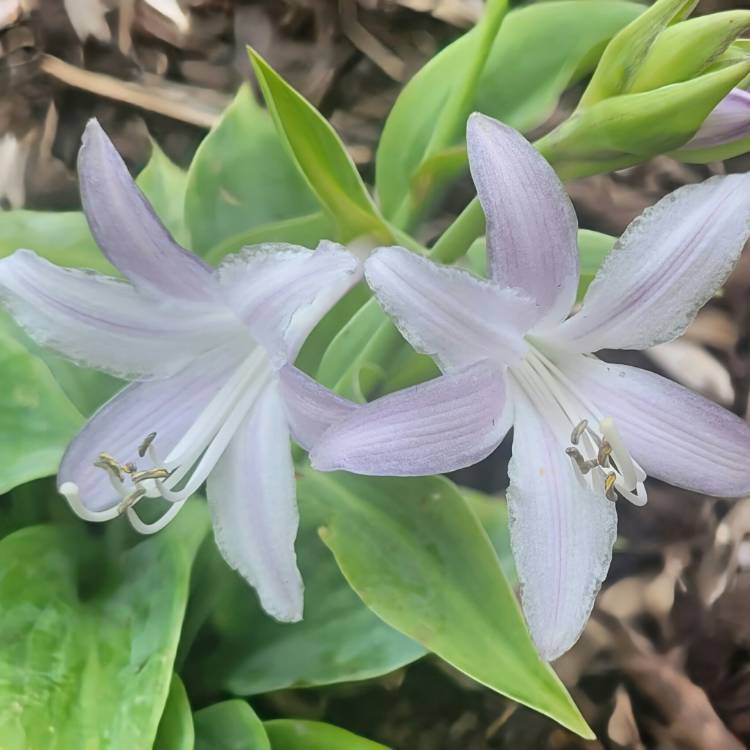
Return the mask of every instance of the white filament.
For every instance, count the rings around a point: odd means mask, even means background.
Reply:
[[[528,354],[520,364],[512,367],[510,371],[560,442],[563,450],[570,442],[570,437],[575,427],[585,420],[588,425],[598,425],[601,434],[601,438],[589,427],[581,431],[579,440],[584,458],[595,459],[603,439],[611,448],[611,460],[607,466],[595,466],[587,474],[583,473],[575,460],[571,459],[577,478],[583,483],[588,483],[598,494],[605,494],[605,483],[608,474],[614,473],[614,490],[624,498],[637,505],[645,505],[646,495],[643,483],[646,477],[645,472],[633,459],[620,436],[612,417],[603,417],[599,411],[552,361],[531,345]]]
[[[198,490],[225,450],[237,429],[271,378],[271,371],[266,353],[258,348],[242,363],[216,393],[164,460],[160,460],[157,448],[158,432],[147,448],[153,466],[171,472],[165,479],[150,478],[140,482],[134,481],[130,488],[110,470],[105,469],[114,488],[125,501],[141,488],[147,497],[160,497],[172,504],[161,517],[152,523],[143,522],[134,507],[141,498],[136,496],[132,502],[120,502],[117,506],[101,511],[91,511],[81,503],[79,487],[73,482],[62,483],[59,490],[66,498],[76,514],[84,520],[97,522],[110,520],[124,513],[136,531],[143,534],[153,534],[165,527],[177,514],[188,498]],[[144,434],[150,432],[145,425]]]

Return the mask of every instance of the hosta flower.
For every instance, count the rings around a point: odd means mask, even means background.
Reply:
[[[680,148],[680,151],[700,150],[732,143],[750,136],[750,92],[741,89],[735,88],[716,106],[690,141]]]
[[[136,529],[147,534],[164,526],[205,480],[216,540],[226,560],[256,588],[265,609],[278,619],[293,621],[302,617],[302,585],[293,550],[298,521],[286,412],[277,382],[277,368],[294,358],[306,336],[325,311],[358,279],[358,262],[349,252],[325,242],[316,252],[289,245],[260,246],[229,257],[216,271],[176,244],[132,180],[124,164],[99,125],[93,120],[87,127],[79,157],[81,196],[91,230],[102,251],[128,281],[56,266],[23,249],[0,263],[0,299],[34,339],[75,361],[134,381],[92,417],[65,452],[58,474],[58,488],[81,518],[99,522],[126,513]],[[167,509],[161,519],[149,525],[138,514],[138,504],[145,497],[163,498]]]
[[[579,279],[576,215],[555,172],[518,133],[485,116],[473,115],[467,132],[471,170],[486,216],[490,280],[482,280],[465,271],[442,266],[398,247],[379,249],[365,263],[366,278],[383,306],[415,348],[434,357],[445,375],[354,409],[307,380],[308,396],[294,401],[298,438],[312,447],[311,462],[322,471],[340,469],[372,475],[422,475],[459,469],[487,456],[514,425],[508,501],[512,547],[521,583],[522,605],[533,637],[543,657],[553,660],[577,640],[609,565],[616,533],[617,499],[644,505],[646,475],[711,495],[734,496],[750,493],[750,426],[717,405],[657,375],[636,368],[604,363],[590,353],[603,349],[643,349],[677,337],[728,276],[750,232],[750,175],[733,175],[682,188],[659,202],[630,225],[592,282],[579,311],[571,315]],[[304,375],[286,367],[282,379],[299,393]]]

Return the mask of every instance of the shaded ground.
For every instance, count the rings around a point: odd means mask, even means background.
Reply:
[[[381,125],[401,85],[422,63],[475,19],[480,4],[465,0],[378,0],[230,2],[226,0],[189,0],[189,12],[169,18],[157,11],[171,6],[157,0],[123,0],[113,12],[99,0],[76,0],[67,4],[76,18],[75,28],[61,2],[39,0],[30,13],[7,1],[0,3],[0,134],[6,149],[0,168],[0,192],[6,205],[59,209],[79,206],[73,166],[84,122],[92,115],[99,117],[133,168],[147,162],[150,132],[174,160],[184,165],[241,80],[249,75],[243,45],[250,43],[332,120],[367,178],[371,176],[373,151]],[[585,744],[532,712],[520,709],[434,660],[426,660],[381,680],[332,688],[278,693],[255,702],[263,716],[289,715],[330,720],[402,750],[485,750],[491,748],[739,748],[750,742],[750,502],[720,503],[652,482],[647,509],[620,506],[621,536],[607,584],[583,638],[556,666],[601,740]],[[630,361],[672,376],[746,416],[750,373],[750,259],[746,253],[721,299],[711,302],[682,340]],[[748,158],[695,169],[663,158],[613,176],[598,176],[569,185],[583,226],[616,234],[644,207],[675,188],[721,170],[746,171]],[[459,481],[495,493],[505,488],[508,451],[505,445],[483,464],[461,473]],[[454,192],[443,218],[446,223],[471,190],[468,184]]]

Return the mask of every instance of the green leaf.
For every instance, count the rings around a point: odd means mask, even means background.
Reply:
[[[152,141],[152,151],[149,161],[137,177],[136,182],[147,197],[164,224],[179,243],[186,245],[188,241],[188,234],[185,222],[184,206],[187,183],[187,173],[172,162],[164,153],[155,141]]]
[[[560,0],[532,4],[509,14],[495,42],[477,93],[476,108],[524,132],[537,127],[553,113],[563,92],[594,69],[608,41],[620,30],[644,11],[644,4],[619,0]]]
[[[329,310],[307,338],[295,361],[295,365],[310,375],[314,375],[321,364],[322,358],[338,334],[371,298],[370,290],[363,282],[356,285]]]
[[[347,584],[329,551],[317,535],[325,520],[318,504],[306,502],[304,497],[299,500],[301,523],[296,543],[298,562],[305,584],[305,608],[303,621],[291,624],[278,623],[262,611],[253,592],[244,580],[226,567],[213,551],[219,565],[206,564],[215,571],[214,581],[203,584],[222,589],[221,597],[211,605],[212,646],[204,659],[188,660],[189,685],[195,683],[200,690],[220,689],[236,695],[247,696],[293,687],[305,687],[366,679],[388,673],[422,656],[425,652],[420,645],[383,622],[365,606]]]
[[[375,363],[384,362],[395,352],[398,345],[402,340],[394,325],[390,322],[374,297],[370,297],[338,332],[324,353],[317,374],[317,378],[321,384],[357,401],[363,401],[365,396],[359,382],[359,374],[369,358],[375,357]]]
[[[172,678],[165,708],[160,721],[153,750],[194,750],[195,735],[190,704],[185,688],[179,676],[175,673]]]
[[[322,474],[305,469],[297,483],[300,501],[319,504],[327,519],[320,536],[330,548],[351,586],[376,614],[477,681],[552,718],[583,737],[594,737],[572,700],[551,668],[539,658],[529,635],[514,594],[503,573],[492,546],[473,513],[451,483],[442,478],[397,479],[361,477],[342,473]]]
[[[229,700],[205,708],[195,713],[194,718],[196,737],[195,750],[272,750],[263,725],[251,707],[242,700]]]
[[[331,219],[321,211],[310,214],[261,225],[227,238],[210,249],[205,255],[206,260],[212,264],[217,264],[228,254],[234,252],[244,247],[270,242],[283,242],[300,245],[310,248],[315,248],[322,239],[333,236],[334,228]]]
[[[316,109],[282,79],[254,50],[249,49],[250,58],[265,99],[278,131],[288,147],[289,152],[323,207],[327,209],[339,228],[338,239],[346,243],[361,236],[372,236],[384,242],[393,241],[393,235],[379,213],[342,142],[331,126]]]
[[[522,130],[528,130],[542,123],[553,111],[563,90],[592,70],[607,40],[642,11],[644,6],[621,0],[558,0],[538,3],[510,11],[500,27],[478,83],[473,107]],[[455,174],[460,150],[436,154],[434,160],[422,165],[439,116],[453,87],[464,77],[474,58],[482,29],[476,27],[443,50],[421,69],[402,91],[386,122],[376,157],[376,188],[385,217],[393,218],[412,189],[419,195],[429,193],[427,178],[441,182]],[[556,44],[548,43],[553,36]]]
[[[80,414],[67,398],[45,364],[33,355],[13,337],[11,322],[4,316],[0,316],[0,495],[26,482],[55,473],[67,444],[80,427],[83,421]]]
[[[311,721],[282,719],[265,722],[264,726],[271,743],[271,750],[390,750],[385,746],[360,737],[348,731],[326,723]]]
[[[83,525],[27,527],[0,541],[0,708],[0,746],[5,750],[101,748],[124,750],[152,747],[169,691],[173,662],[186,603],[191,563],[197,546],[208,529],[208,515],[204,505],[190,502],[168,529],[113,558]]]
[[[444,179],[460,172],[465,164],[459,151],[453,158],[445,156],[455,142],[462,139],[466,121],[471,111],[478,84],[494,41],[508,10],[508,0],[488,0],[482,17],[475,29],[475,37],[466,64],[448,84],[444,100],[433,122],[430,135],[420,159],[413,172],[412,188],[392,217],[394,224],[409,231],[424,214],[432,201],[436,190],[436,180],[440,175]]]
[[[240,88],[233,102],[224,113],[221,119],[201,143],[189,168],[185,198],[185,213],[194,251],[203,254],[210,250],[214,256],[221,252],[215,249],[227,241],[232,249],[263,240],[233,239],[248,233],[314,213],[320,206],[285,149],[268,114],[257,103],[249,87],[245,85]]]
[[[0,211],[0,257],[8,256],[20,248],[30,249],[54,263],[62,266],[88,268],[111,275],[117,274],[94,241],[82,212],[48,212],[24,210]]]
[[[602,263],[615,244],[616,238],[606,234],[586,229],[578,229],[578,242],[580,261],[580,274],[577,299],[582,300],[591,282],[598,271]]]
[[[510,544],[509,520],[506,502],[504,497],[495,497],[468,487],[458,487],[461,493],[482,525],[494,548],[506,577],[514,587],[518,585],[518,580]]]

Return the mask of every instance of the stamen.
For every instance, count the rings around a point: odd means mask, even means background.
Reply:
[[[137,484],[149,480],[163,480],[168,478],[173,473],[164,468],[160,467],[134,473],[132,476],[132,481]]]
[[[607,474],[604,484],[604,491],[605,495],[608,499],[612,501],[616,501],[617,497],[614,491],[615,484],[617,480],[617,476],[614,472],[610,472],[612,473]]]
[[[110,455],[106,453],[100,453],[94,463],[95,467],[104,469],[112,474],[121,482],[123,481],[123,467]]]
[[[568,447],[565,451],[567,455],[571,457],[576,464],[580,472],[584,475],[599,465],[596,461],[590,460],[586,460],[578,449],[574,447]]]
[[[527,356],[520,365],[511,369],[513,375],[559,440],[564,443],[568,433],[571,445],[564,449],[574,466],[577,477],[587,487],[611,500],[621,497],[636,505],[645,505],[646,495],[644,484],[646,473],[632,458],[611,417],[601,418],[601,412],[586,397],[558,365],[532,345]],[[600,427],[598,432],[591,428],[592,422]]]
[[[141,458],[144,458],[149,448],[157,436],[157,432],[151,432],[146,436],[141,444],[138,449],[138,453]]]
[[[588,427],[588,421],[585,419],[583,419],[575,426],[571,434],[570,440],[573,445],[577,445],[580,439]]]
[[[616,464],[618,470],[622,477],[624,488],[631,492],[635,490],[638,480],[633,460],[623,442],[612,418],[606,417],[600,421],[600,428],[602,433],[612,449],[612,456]]]
[[[136,464],[132,462],[127,462],[129,463],[124,464],[121,468],[123,472],[131,475],[137,472],[137,468]]]
[[[612,452],[612,448],[610,444],[604,439],[599,447],[597,455],[597,462],[599,466],[605,468],[610,464],[609,458]]]
[[[146,490],[142,488],[137,488],[126,496],[122,500],[117,506],[118,516],[124,512],[129,508],[130,508],[146,495]]]

